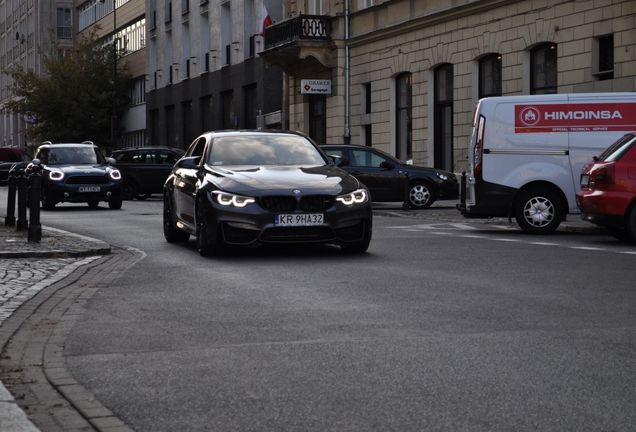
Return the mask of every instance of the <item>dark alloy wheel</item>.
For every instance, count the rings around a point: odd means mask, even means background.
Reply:
[[[174,216],[170,199],[167,193],[164,195],[163,218],[163,226],[164,236],[167,242],[172,243],[186,242],[189,238],[189,233],[188,233],[177,228],[174,218]]]
[[[42,208],[46,210],[53,210],[56,204],[56,201],[52,199],[52,198],[46,191],[44,187],[43,187],[41,191],[41,200]]]
[[[122,199],[120,198],[115,198],[108,201],[109,208],[115,210],[121,209],[122,205]]]
[[[543,187],[535,187],[521,191],[515,203],[514,211],[516,220],[518,224],[525,232],[533,234],[548,234],[554,232],[558,227],[562,221],[565,209],[559,196],[554,190]]]
[[[435,199],[433,190],[427,183],[423,182],[414,182],[409,186],[409,190],[408,203],[411,208],[421,209],[430,207],[433,203]]]
[[[196,210],[196,236],[197,250],[201,256],[209,256],[222,254],[225,248],[224,242],[220,237],[218,232],[211,230],[208,222],[203,204],[199,203]]]
[[[372,230],[370,224],[365,224],[364,231],[364,235],[360,241],[344,244],[341,245],[341,252],[348,254],[361,254],[366,252],[370,244],[372,234]]]
[[[122,186],[122,195],[123,199],[130,200],[134,199],[138,194],[138,190],[137,185],[130,181],[125,181]]]

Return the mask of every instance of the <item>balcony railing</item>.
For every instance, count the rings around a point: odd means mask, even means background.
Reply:
[[[280,22],[266,28],[265,33],[265,49],[271,48],[291,42],[302,40],[328,40],[330,37],[330,19],[328,16],[312,15],[299,15],[299,16]]]

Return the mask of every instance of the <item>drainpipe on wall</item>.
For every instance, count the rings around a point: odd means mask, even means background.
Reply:
[[[350,64],[349,41],[350,34],[349,33],[349,10],[350,0],[345,0],[345,106],[344,139],[344,144],[350,144],[351,140],[350,127]]]

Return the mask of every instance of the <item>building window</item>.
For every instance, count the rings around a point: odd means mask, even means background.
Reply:
[[[612,34],[596,38],[595,49],[596,50],[595,54],[597,59],[596,66],[596,70],[594,74],[598,80],[614,79],[614,39]]]
[[[502,82],[501,78],[502,68],[502,56],[499,54],[489,54],[479,60],[479,98],[494,96],[501,96],[502,92]]]
[[[403,73],[396,77],[396,158],[403,160],[407,160],[412,158],[412,85],[410,73]]]
[[[434,167],[451,171],[453,170],[453,91],[454,87],[453,76],[453,64],[444,64],[437,67],[434,72]]]
[[[171,23],[172,19],[172,1],[170,0],[166,0],[165,5],[165,20],[164,20],[166,24]]]
[[[71,8],[57,8],[57,39],[72,39],[72,25]]]
[[[190,8],[189,5],[189,0],[181,0],[182,14],[183,15],[188,14]]]
[[[365,83],[364,85],[363,83],[364,99],[365,113],[368,114],[372,113],[371,108],[371,83]]]
[[[138,78],[131,81],[129,89],[129,94],[130,102],[132,106],[141,105],[145,103],[145,94],[146,80],[145,76]]]
[[[365,141],[365,145],[368,147],[371,147],[373,143],[372,142],[372,124],[369,124],[364,126]]]
[[[546,94],[557,93],[557,45],[553,43],[543,43],[533,48],[530,53],[531,57],[530,74],[530,94]]]

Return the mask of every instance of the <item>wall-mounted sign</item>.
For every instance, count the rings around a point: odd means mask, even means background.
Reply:
[[[331,80],[313,80],[308,79],[304,80],[301,80],[301,94],[320,94],[331,95]]]

